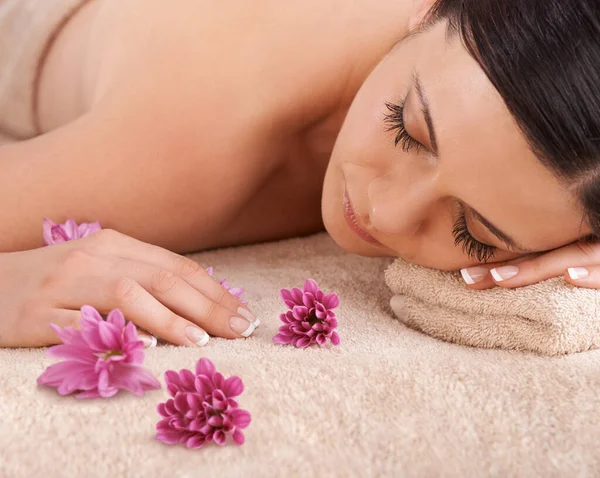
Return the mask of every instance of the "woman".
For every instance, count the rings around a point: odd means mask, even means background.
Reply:
[[[207,334],[235,338],[249,335],[256,323],[252,314],[194,263],[174,253],[282,238],[319,231],[323,226],[342,247],[357,254],[399,256],[428,267],[461,271],[470,288],[518,287],[563,274],[571,283],[591,288],[600,286],[600,247],[589,240],[600,234],[600,0],[525,0],[355,1],[330,0],[248,1],[179,0],[176,7],[159,0],[91,0],[67,23],[46,57],[39,83],[37,115],[41,136],[0,149],[3,205],[19,196],[18,206],[1,210],[0,261],[0,346],[40,346],[57,341],[47,324],[76,325],[81,304],[90,304],[105,312],[118,306],[133,323],[177,345],[205,344]],[[108,229],[78,241],[38,249],[41,218],[99,220]]]

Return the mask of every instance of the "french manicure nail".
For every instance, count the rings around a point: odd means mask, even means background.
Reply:
[[[589,271],[585,268],[578,267],[574,268],[568,268],[568,273],[571,279],[574,280],[578,280],[586,278],[589,276]]]
[[[464,280],[467,284],[472,285],[480,282],[486,277],[488,273],[488,269],[484,267],[474,267],[470,268],[465,268],[460,271],[462,276]]]
[[[240,335],[244,337],[248,337],[255,331],[256,325],[246,319],[235,316],[230,318],[230,326],[233,331]]]
[[[186,327],[186,334],[188,339],[200,347],[204,346],[208,343],[209,339],[209,335],[203,330],[199,328],[191,326]]]
[[[501,282],[510,279],[514,277],[518,274],[519,270],[518,266],[506,266],[502,267],[496,268],[489,270],[496,282]]]
[[[144,346],[144,348],[152,348],[157,346],[157,339],[155,336],[151,335],[149,336],[143,335],[139,337],[142,342],[143,342]]]
[[[261,323],[260,322],[248,309],[241,307],[240,306],[237,310],[238,315],[239,314],[250,322],[257,326]]]

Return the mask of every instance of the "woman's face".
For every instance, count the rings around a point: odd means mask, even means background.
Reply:
[[[498,93],[477,63],[464,48],[460,39],[446,37],[446,25],[442,22],[396,46],[368,77],[354,100],[335,145],[325,179],[322,206],[326,228],[338,244],[347,250],[358,254],[398,256],[415,263],[439,269],[453,270],[479,263],[484,257],[494,262],[511,259],[528,253],[549,250],[574,241],[590,232],[582,224],[583,213],[573,196],[535,156]],[[400,133],[399,117],[403,118],[405,130],[415,141]],[[452,228],[464,239],[456,246]],[[464,240],[475,253],[469,256],[463,249]],[[465,217],[464,224],[456,224],[462,209]],[[400,134],[400,142],[396,147],[395,140]],[[390,109],[385,103],[396,105]]]

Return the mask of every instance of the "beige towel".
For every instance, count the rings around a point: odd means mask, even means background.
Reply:
[[[38,78],[44,57],[54,38],[64,24],[70,17],[86,0],[0,0],[0,131],[15,138],[29,138],[39,133],[36,121],[36,94]]]
[[[223,373],[241,375],[246,388],[239,402],[252,413],[253,421],[245,432],[247,441],[241,448],[215,446],[193,451],[156,442],[153,437],[157,419],[156,404],[168,397],[164,388],[140,398],[125,394],[106,400],[80,401],[37,388],[35,379],[52,360],[41,350],[0,350],[0,478],[118,478],[207,477],[230,478],[477,477],[598,477],[600,461],[600,350],[556,358],[496,350],[483,350],[445,343],[406,328],[394,318],[388,306],[390,295],[382,275],[390,260],[358,257],[342,252],[326,234],[262,245],[205,252],[194,256],[202,265],[215,265],[215,276],[247,288],[247,298],[263,324],[250,339],[236,341],[213,339],[203,350],[162,346],[147,352],[146,364],[163,382],[164,369],[191,368],[201,355],[211,358]],[[314,277],[323,289],[337,292],[342,299],[338,312],[342,342],[338,348],[300,350],[271,343],[280,324],[278,316],[284,306],[278,296],[280,287],[300,286],[307,277]]]
[[[391,306],[400,320],[408,326],[443,340],[475,347],[508,349],[533,352],[545,355],[557,355],[584,351],[600,347],[600,291],[574,287],[561,278],[552,279],[535,285],[516,289],[495,288],[482,291],[473,291],[466,287],[459,273],[443,272],[414,265],[399,259],[386,271],[386,282],[395,295],[391,301]]]

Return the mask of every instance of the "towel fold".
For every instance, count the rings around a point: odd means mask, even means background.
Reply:
[[[53,40],[74,12],[88,0],[0,0],[0,130],[6,135],[21,139],[31,138],[39,133],[36,121],[36,93],[40,70],[45,56]]]
[[[405,325],[442,340],[475,347],[508,349],[533,352],[544,355],[560,355],[600,348],[600,291],[574,287],[561,278],[555,278],[535,285],[514,289],[495,288],[481,291],[470,290],[465,285],[459,273],[439,271],[418,266],[398,259],[385,271],[386,283],[395,294],[390,303],[396,315]]]

